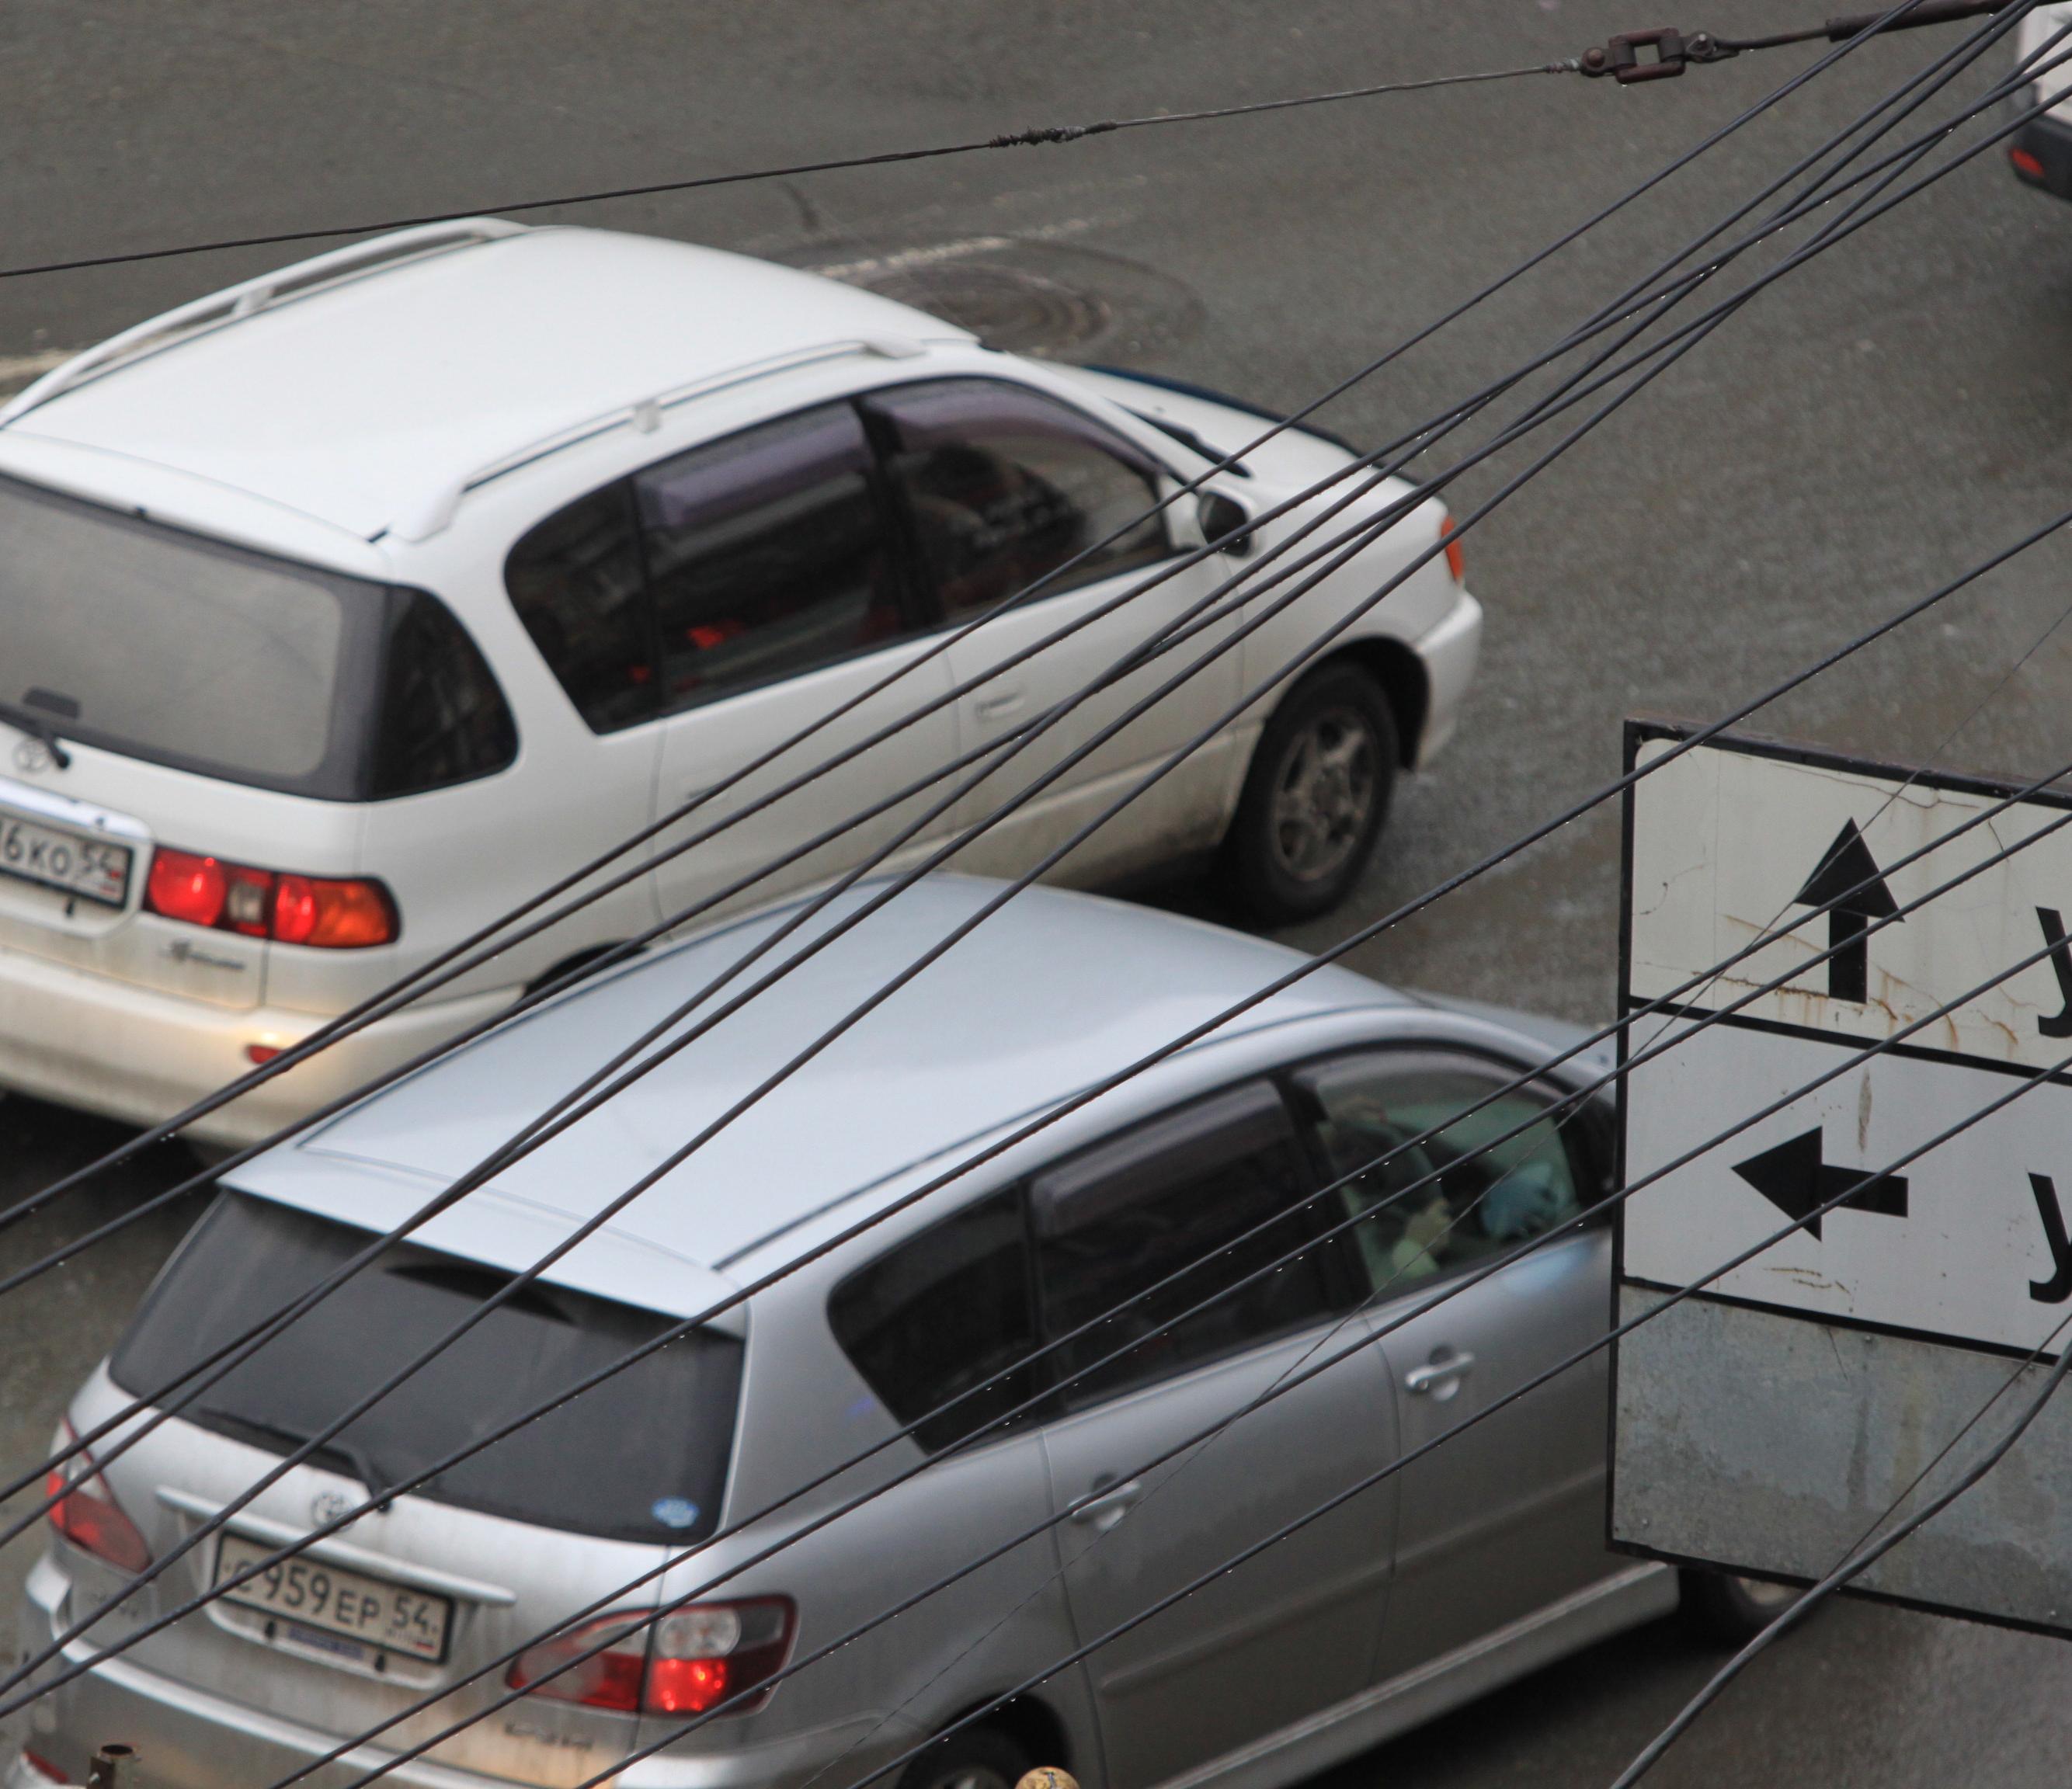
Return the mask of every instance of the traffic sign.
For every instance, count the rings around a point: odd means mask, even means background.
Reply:
[[[2045,1067],[2063,1060],[2072,1031],[2072,955],[2062,915],[2072,909],[2072,801],[2037,795],[1992,813],[2013,788],[1986,780],[1876,766],[1823,753],[1721,739],[1695,749],[1649,773],[1628,793],[1629,866],[1626,994],[1634,1003],[1671,997],[1688,1010],[1716,1011],[1772,979],[1789,978],[1745,1009],[1745,1016],[1817,1033],[1877,1041],[1889,1037],[2049,945],[2053,951],[1910,1041],[1990,1061]],[[1642,768],[1666,756],[1677,741],[1675,731],[1637,727],[1629,737],[1632,762]],[[1708,971],[1776,928],[1784,933],[1716,976]],[[1911,905],[1966,872],[1975,872],[1922,909]],[[1838,896],[1841,903],[1827,915],[1811,909]],[[1812,961],[1833,945],[1842,948],[1826,963]]]
[[[1671,1047],[1631,1075],[1626,1111],[1626,1175],[1639,1182],[1715,1135],[1719,1144],[1631,1196],[1623,1217],[1621,1270],[1629,1281],[1670,1290],[1704,1279],[1725,1262],[1803,1219],[1803,1226],[1709,1285],[1712,1293],[1837,1320],[1906,1331],[1988,1349],[2029,1349],[2046,1340],[2072,1309],[2072,1254],[2063,1213],[2072,1204],[2072,1085],[2052,1079],[1921,1155],[1915,1151],[2002,1098],[2025,1076],[2007,1069],[1896,1052],[1860,1063],[1860,1044],[1683,1018],[1657,1040]],[[1828,1076],[1825,1084],[1743,1129],[1746,1119]],[[1822,1217],[1808,1215],[1840,1195],[1843,1203]]]
[[[1974,1418],[2012,1356],[2051,1359],[2072,1337],[2072,801],[1992,782],[1724,736],[1678,753],[1687,728],[1630,723],[1628,765],[1647,770],[1626,794],[1620,1159],[1630,1193],[1618,1209],[1619,1311],[1627,1319],[1677,1299],[1615,1347],[1611,1531],[1616,1545],[1657,1557],[1802,1579],[1826,1572],[1935,1459],[1947,1475],[1983,1442]],[[2072,1635],[2072,1525],[2036,1515],[2034,1487],[2072,1468],[2072,1401],[2046,1413],[2006,1464],[1861,1581],[1873,1594]]]

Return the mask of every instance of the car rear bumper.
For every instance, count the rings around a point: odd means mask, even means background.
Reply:
[[[83,1783],[92,1751],[117,1735],[137,1752],[142,1781],[153,1789],[261,1789],[332,1750],[337,1738],[113,1660],[106,1660],[34,1705],[21,1730],[0,1739],[0,1789],[50,1789],[48,1780],[21,1758],[23,1745]],[[663,1753],[628,1766],[613,1779],[617,1789],[800,1789],[823,1774],[835,1784],[857,1781],[923,1736],[903,1721],[862,1717],[785,1741],[696,1754]],[[489,1775],[416,1760],[394,1766],[381,1780],[410,1789],[508,1789],[513,1784],[553,1786],[580,1782],[615,1761],[598,1747],[555,1746],[545,1767],[533,1771],[516,1756]],[[341,1789],[387,1762],[395,1754],[372,1746],[357,1749],[304,1779],[310,1789]],[[623,1746],[630,1751],[639,1741],[629,1723]]]
[[[1474,677],[1478,656],[1483,614],[1482,605],[1463,589],[1448,613],[1415,642],[1415,649],[1424,664],[1428,683],[1427,710],[1416,757],[1416,768],[1425,768],[1446,745],[1457,729],[1461,707]]]
[[[113,1740],[132,1746],[138,1755],[139,1781],[151,1789],[261,1789],[330,1752],[342,1736],[287,1720],[76,1643],[64,1653],[65,1664],[90,1663],[91,1668],[0,1723],[0,1789],[49,1789],[48,1780],[22,1758],[24,1746],[84,1782],[92,1752]],[[612,1779],[617,1789],[803,1789],[819,1778],[836,1784],[861,1781],[925,1735],[898,1714],[864,1713],[775,1740],[659,1754],[627,1766]],[[617,1758],[593,1741],[572,1745],[565,1734],[541,1742],[511,1732],[523,1702],[483,1722],[496,1737],[479,1770],[414,1760],[395,1766],[382,1780],[411,1789],[508,1789],[511,1784],[552,1786],[578,1783],[610,1767]],[[31,1569],[21,1608],[21,1636],[25,1649],[47,1645],[67,1610],[69,1580],[47,1556]],[[388,1762],[395,1753],[373,1745],[358,1748],[304,1779],[310,1789],[340,1789]],[[650,1722],[624,1724],[623,1751],[656,1737]]]
[[[2072,199],[2072,125],[2045,115],[2030,121],[2016,132],[2008,145],[2009,161],[2017,177],[2025,183],[2045,190],[2062,199]]]
[[[298,1042],[324,1022],[314,1015],[265,1007],[236,1011],[152,991],[0,946],[0,1086],[138,1125],[158,1122],[251,1069],[248,1046],[282,1048]],[[208,1143],[238,1146],[251,1143],[512,1003],[516,990],[499,991],[407,1008],[384,1019],[192,1125],[187,1134]]]

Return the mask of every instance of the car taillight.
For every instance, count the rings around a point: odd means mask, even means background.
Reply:
[[[326,878],[268,871],[161,846],[155,850],[146,885],[145,908],[161,917],[252,937],[325,948],[358,948],[389,943],[399,934],[399,923],[393,900],[380,882],[367,879]]]
[[[1460,543],[1453,537],[1456,525],[1453,518],[1449,515],[1442,519],[1439,533],[1445,544],[1444,552],[1453,580],[1458,585],[1465,582],[1464,555]]]
[[[118,1503],[88,1454],[82,1450],[46,1475],[45,1497],[56,1499],[48,1517],[57,1531],[73,1545],[130,1574],[141,1573],[152,1561],[142,1535]],[[76,1446],[76,1436],[68,1423],[64,1423],[53,1441],[53,1452]]]
[[[769,1679],[782,1664],[791,1639],[793,1605],[785,1598],[691,1606],[654,1619],[635,1612],[600,1618],[525,1650],[506,1673],[508,1686],[548,1697],[629,1713],[701,1713]],[[726,1711],[729,1715],[750,1712],[767,1701],[767,1691],[737,1701]],[[557,1676],[548,1676],[559,1667],[607,1641],[601,1650]]]

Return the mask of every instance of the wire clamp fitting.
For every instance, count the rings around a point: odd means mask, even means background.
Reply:
[[[1704,35],[1687,40],[1677,28],[1664,27],[1613,35],[1604,46],[1590,47],[1580,59],[1580,72],[1586,76],[1597,77],[1610,74],[1620,85],[1682,76],[1688,59],[1714,59],[1712,54],[1695,53],[1693,47],[1702,43],[1707,51],[1716,51],[1716,41]],[[1654,59],[1642,61],[1639,53],[1643,49],[1653,49]]]

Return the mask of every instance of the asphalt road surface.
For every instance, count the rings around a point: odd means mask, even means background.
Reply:
[[[1627,0],[1285,0],[1269,8],[1202,0],[882,0],[878,5],[586,3],[15,0],[0,22],[0,263],[12,265],[454,208],[493,210],[524,198],[1563,56],[1660,18]],[[1351,906],[1293,939],[1322,946],[1617,774],[1622,715],[1712,716],[2040,523],[2065,502],[2072,443],[2072,209],[2020,187],[1989,154],[1767,293],[1466,537],[1470,584],[1489,609],[1483,670],[1456,746],[1434,770],[1401,788],[1387,847]],[[1811,59],[1794,49],[1634,89],[1552,76],[538,215],[680,236],[823,269],[982,321],[1004,344],[1169,371],[1281,407],[1304,402],[1660,166]],[[1840,1606],[1758,1665],[1657,1775],[1669,1784],[2060,1785],[2072,1720],[2072,1652],[2055,1642],[1859,1604]],[[2072,754],[2072,541],[2054,540],[1766,713],[1762,730],[1910,762],[2033,773]],[[1865,51],[1536,273],[1330,406],[1326,421],[1361,441],[1390,438],[1522,359],[1737,205],[1952,39],[1946,30]],[[1604,807],[1355,954],[1382,978],[1601,1020],[1611,1009],[1617,907],[1617,814]],[[1717,1658],[1667,1629],[1614,1641],[1332,1774],[1333,1786],[1601,1785]],[[0,1466],[34,1460],[63,1402],[192,1214],[170,1210],[0,1305]],[[288,256],[259,251],[0,283],[0,380],[18,384],[57,353]],[[0,1106],[0,1196],[11,1201],[120,1135],[112,1127],[17,1100]],[[184,1167],[169,1147],[0,1241],[0,1265],[129,1208]],[[1678,23],[1750,35],[1817,19],[1812,0],[1710,0]],[[1516,452],[1462,481],[1460,511],[1524,462]],[[1210,895],[1180,887],[1162,898],[1213,914]],[[0,1564],[0,1597],[27,1567],[19,1547]]]

